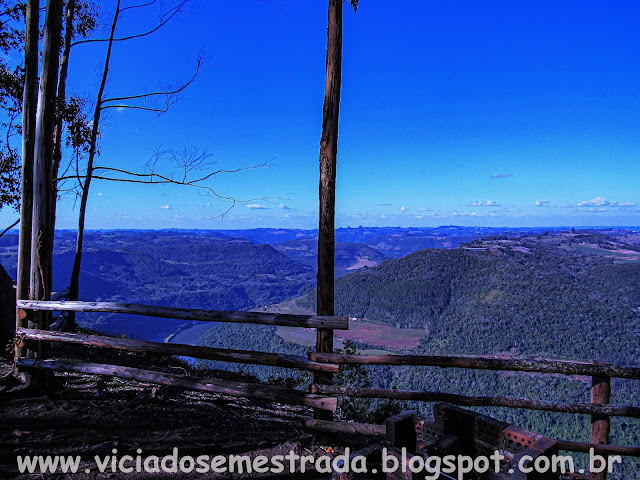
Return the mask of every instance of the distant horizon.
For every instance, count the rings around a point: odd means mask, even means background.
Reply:
[[[553,230],[569,230],[573,229],[588,230],[618,229],[627,230],[640,230],[640,225],[568,225],[552,226],[548,225],[536,226],[492,226],[470,225],[451,225],[441,225],[433,227],[415,226],[369,226],[365,225],[340,227],[336,227],[336,230],[377,228],[380,229],[398,229],[433,230],[445,228],[462,228],[508,230],[542,230],[546,229]],[[231,228],[186,228],[167,227],[163,228],[93,228],[85,229],[85,232],[124,231],[205,231],[233,231],[266,230],[309,231],[317,231],[318,228],[267,227]],[[5,234],[18,234],[19,230],[15,227],[5,232]],[[64,229],[56,229],[56,232],[75,232],[78,230],[66,228]]]

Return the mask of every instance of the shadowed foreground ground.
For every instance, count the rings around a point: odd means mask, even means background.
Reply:
[[[247,476],[194,473],[184,474],[113,473],[109,467],[105,473],[99,473],[94,457],[105,458],[116,448],[118,457],[129,454],[135,457],[137,449],[142,449],[141,458],[156,455],[161,458],[172,453],[172,448],[177,447],[181,456],[247,454],[251,456],[285,454],[292,450],[300,454],[324,455],[328,439],[321,444],[314,442],[313,435],[302,428],[302,419],[311,417],[311,411],[304,407],[293,407],[221,396],[202,392],[193,392],[123,380],[76,374],[55,373],[55,395],[33,395],[17,388],[5,377],[0,385],[0,479],[11,478],[31,479],[192,478],[238,478]],[[51,455],[81,455],[82,461],[78,474],[18,475],[17,455]],[[132,365],[177,373],[182,367],[170,366],[165,358],[161,364],[147,365],[126,362]],[[291,478],[328,478],[316,473],[304,475],[297,473]],[[3,376],[10,370],[10,364],[0,364]],[[140,362],[146,362],[147,358],[136,358]],[[273,478],[287,478],[283,474]],[[266,474],[261,478],[271,478]]]

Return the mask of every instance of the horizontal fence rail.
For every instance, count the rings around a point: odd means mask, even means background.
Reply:
[[[604,376],[640,380],[640,368],[611,365],[606,363],[592,363],[564,360],[541,360],[505,359],[483,356],[461,356],[411,355],[349,355],[343,354],[310,352],[308,355],[310,360],[337,364],[358,365],[430,366],[434,367],[491,370],[549,373],[584,376]]]
[[[227,349],[179,344],[160,343],[115,337],[59,332],[33,329],[19,328],[15,331],[19,339],[39,341],[51,341],[70,344],[76,344],[147,353],[155,353],[237,363],[255,364],[288,368],[294,368],[335,373],[339,371],[338,365],[310,361],[305,356],[300,356]]]
[[[633,457],[640,457],[640,447],[633,447],[617,445],[597,444],[558,440],[558,445],[560,450],[588,453],[593,448],[595,454],[604,455],[619,455]]]
[[[347,330],[349,322],[348,317],[323,316],[311,315],[297,315],[259,312],[227,311],[178,308],[126,303],[106,302],[55,301],[17,300],[16,304],[19,309],[26,310],[34,310],[117,313],[186,320],[216,322],[246,323],[281,326]],[[20,313],[26,316],[26,311]]]
[[[485,406],[515,408],[543,411],[606,416],[620,416],[640,418],[640,407],[609,405],[597,405],[586,403],[566,403],[496,396],[482,396],[474,397],[447,393],[424,391],[413,391],[355,387],[332,385],[313,385],[311,392],[316,393],[368,398],[385,398],[412,401],[410,400],[429,402],[443,401],[457,405],[466,406]]]
[[[198,379],[179,375],[114,365],[84,362],[78,362],[63,360],[46,360],[26,358],[18,358],[16,362],[17,367],[66,372],[72,372],[121,378],[156,384],[183,388],[237,397],[256,398],[271,401],[317,408],[322,410],[335,411],[337,406],[337,397],[324,396],[281,387],[259,384],[226,381],[217,379]]]

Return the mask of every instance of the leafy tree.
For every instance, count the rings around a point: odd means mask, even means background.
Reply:
[[[24,74],[24,67],[20,64],[13,66],[9,65],[7,58],[22,48],[23,33],[18,26],[24,21],[25,7],[21,2],[15,1],[0,0],[0,52],[4,55],[0,56],[0,108],[4,113],[0,126],[3,130],[3,134],[0,138],[0,208],[8,206],[18,210],[20,202],[20,168],[21,160],[18,148],[12,144],[12,139],[21,134],[21,126],[16,123],[20,118],[22,110],[22,101]]]

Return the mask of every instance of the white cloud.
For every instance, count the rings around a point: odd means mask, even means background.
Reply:
[[[489,207],[498,206],[500,205],[496,202],[491,200],[488,200],[484,202],[479,201],[475,202],[473,202],[469,205],[474,206],[484,206]]]
[[[514,175],[510,173],[496,173],[492,175],[488,178],[495,179],[501,179],[511,177]]]
[[[612,206],[621,207],[634,207],[636,204],[632,202],[620,202],[612,201],[611,204]]]
[[[462,217],[485,217],[489,216],[493,217],[498,216],[494,213],[489,214],[474,212],[468,212],[452,211],[449,216]]]
[[[168,205],[164,205],[164,206],[159,207],[162,209],[170,209],[172,208]]]
[[[538,207],[547,205],[549,202],[549,200],[539,200],[535,201],[535,206],[539,206]]]
[[[204,206],[208,207],[213,205],[212,204],[211,202],[206,202],[208,203],[202,203],[198,205],[200,206]]]
[[[438,214],[432,209],[428,208],[419,208],[418,211],[421,212],[421,217],[428,216],[434,216]]]
[[[101,192],[96,195],[99,197],[103,197],[104,195],[104,193],[101,193]]]
[[[285,210],[290,210],[290,208],[284,204],[278,204],[278,207]]]
[[[604,198],[599,196],[587,201],[583,201],[579,203],[578,204],[579,207],[589,206],[590,207],[599,207],[609,205],[609,202]]]
[[[400,209],[401,213],[402,212],[407,210],[407,207],[403,206],[401,206]]]
[[[247,204],[246,207],[252,209],[267,209],[269,208],[260,204]]]

